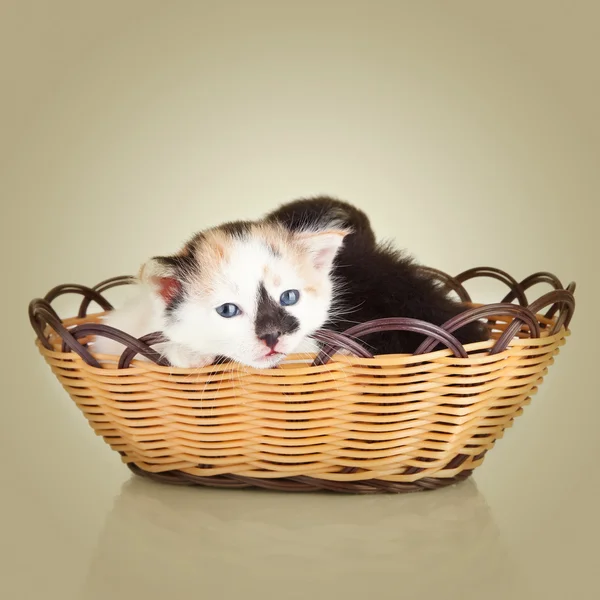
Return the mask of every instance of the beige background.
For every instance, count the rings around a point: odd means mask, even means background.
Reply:
[[[428,2],[331,0],[292,2],[1,0],[0,7],[0,171],[3,343],[2,347],[1,488],[0,596],[15,599],[237,597],[434,597],[443,590],[446,598],[597,598],[600,594],[597,580],[600,484],[595,346],[600,174],[600,9],[595,1]],[[172,251],[195,230],[227,219],[255,217],[288,199],[318,193],[335,194],[368,210],[379,235],[393,237],[425,262],[453,273],[482,264],[500,266],[519,278],[541,269],[578,282],[578,307],[571,339],[537,397],[470,483],[426,496],[371,498],[303,496],[170,489],[135,480],[87,426],[36,353],[26,315],[26,302],[60,282],[94,283],[112,275],[133,272],[148,255]],[[472,288],[481,300],[498,300],[504,291],[493,283]]]

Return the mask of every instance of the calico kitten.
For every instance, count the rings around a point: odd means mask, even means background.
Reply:
[[[162,332],[168,340],[157,349],[176,367],[190,368],[211,364],[217,356],[259,368],[272,368],[292,352],[314,352],[318,347],[307,338],[328,320],[332,297],[337,293],[330,273],[334,259],[349,231],[338,222],[324,220],[291,230],[276,222],[233,222],[201,232],[191,239],[177,255],[153,258],[141,268],[135,297],[127,305],[108,314],[104,322],[137,337],[156,331]],[[99,354],[120,354],[124,346],[98,335],[93,350]]]
[[[364,213],[350,204],[326,197],[318,197],[285,204],[265,217],[266,222],[275,223],[280,222],[293,231],[300,227],[318,227],[322,220],[334,214],[345,224],[355,227],[358,234],[349,236],[335,258],[331,275],[338,284],[338,296],[333,299],[333,309],[325,328],[342,332],[355,324],[386,317],[408,317],[422,320],[439,325],[465,310],[465,306],[453,300],[439,284],[421,271],[414,260],[395,248],[389,243],[377,244],[368,219]],[[424,339],[422,335],[409,332],[382,332],[365,336],[364,343],[373,354],[413,353]],[[486,326],[476,322],[453,333],[464,344],[487,340],[489,336]]]

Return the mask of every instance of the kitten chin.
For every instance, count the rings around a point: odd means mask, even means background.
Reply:
[[[341,332],[356,324],[387,317],[409,317],[440,325],[465,310],[466,306],[452,299],[439,284],[420,270],[420,265],[389,243],[377,243],[368,219],[363,212],[347,203],[329,197],[318,197],[311,199],[302,199],[282,206],[265,217],[268,222],[278,221],[292,230],[317,224],[323,219],[335,217],[356,229],[356,233],[349,236],[336,257],[331,275],[338,285],[338,293],[333,299],[330,317],[324,327]],[[383,332],[365,336],[364,345],[374,354],[398,354],[413,353],[424,339],[422,335],[409,332]],[[463,344],[489,340],[489,332],[482,323],[476,322],[457,330],[454,334]]]

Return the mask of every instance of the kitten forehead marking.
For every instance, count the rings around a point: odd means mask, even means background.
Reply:
[[[279,336],[296,332],[300,325],[298,319],[274,301],[268,293],[263,283],[261,281],[258,288],[258,294],[257,309],[255,323],[255,332],[259,340],[263,335],[274,334]]]
[[[279,225],[248,223],[242,222],[228,224],[205,231],[192,240],[188,246],[197,264],[201,266],[190,282],[196,294],[204,295],[214,293],[219,285],[225,283],[234,284],[241,276],[245,281],[250,278],[256,266],[260,264],[263,273],[254,280],[267,280],[275,287],[281,286],[281,277],[272,270],[284,257],[291,261],[301,261],[301,250],[288,231]]]

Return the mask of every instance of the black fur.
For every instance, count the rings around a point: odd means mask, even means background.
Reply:
[[[295,316],[291,314],[274,301],[269,295],[262,283],[260,283],[258,291],[258,295],[257,312],[255,324],[255,333],[259,339],[265,339],[272,337],[278,338],[283,335],[293,333],[299,329],[299,322]]]
[[[351,228],[353,233],[346,237],[345,244],[351,244],[359,237],[364,245],[375,246],[376,242],[375,235],[371,227],[369,219],[363,211],[345,202],[324,196],[308,199],[300,199],[281,206],[266,217],[267,222],[279,222],[291,230],[298,230],[308,225],[328,222],[335,219],[345,228]]]
[[[279,220],[292,230],[300,228],[308,222],[316,224],[326,221],[332,206],[338,213],[341,206],[347,217],[347,224],[356,228],[357,234],[346,237],[342,248],[335,259],[332,275],[340,283],[341,295],[334,299],[334,312],[339,313],[326,324],[327,328],[337,331],[343,331],[355,324],[386,317],[408,317],[422,320],[439,325],[465,310],[464,305],[450,298],[440,285],[422,272],[414,261],[388,244],[377,244],[367,216],[351,205],[325,197],[303,200],[284,205],[266,217],[270,221]],[[422,335],[409,332],[383,332],[365,336],[365,344],[375,354],[413,353],[424,339]],[[488,330],[480,323],[473,323],[455,332],[456,337],[464,344],[488,339]]]
[[[233,221],[222,224],[217,228],[221,230],[227,234],[232,237],[236,237],[243,238],[247,237],[251,230],[253,223],[249,221]]]

